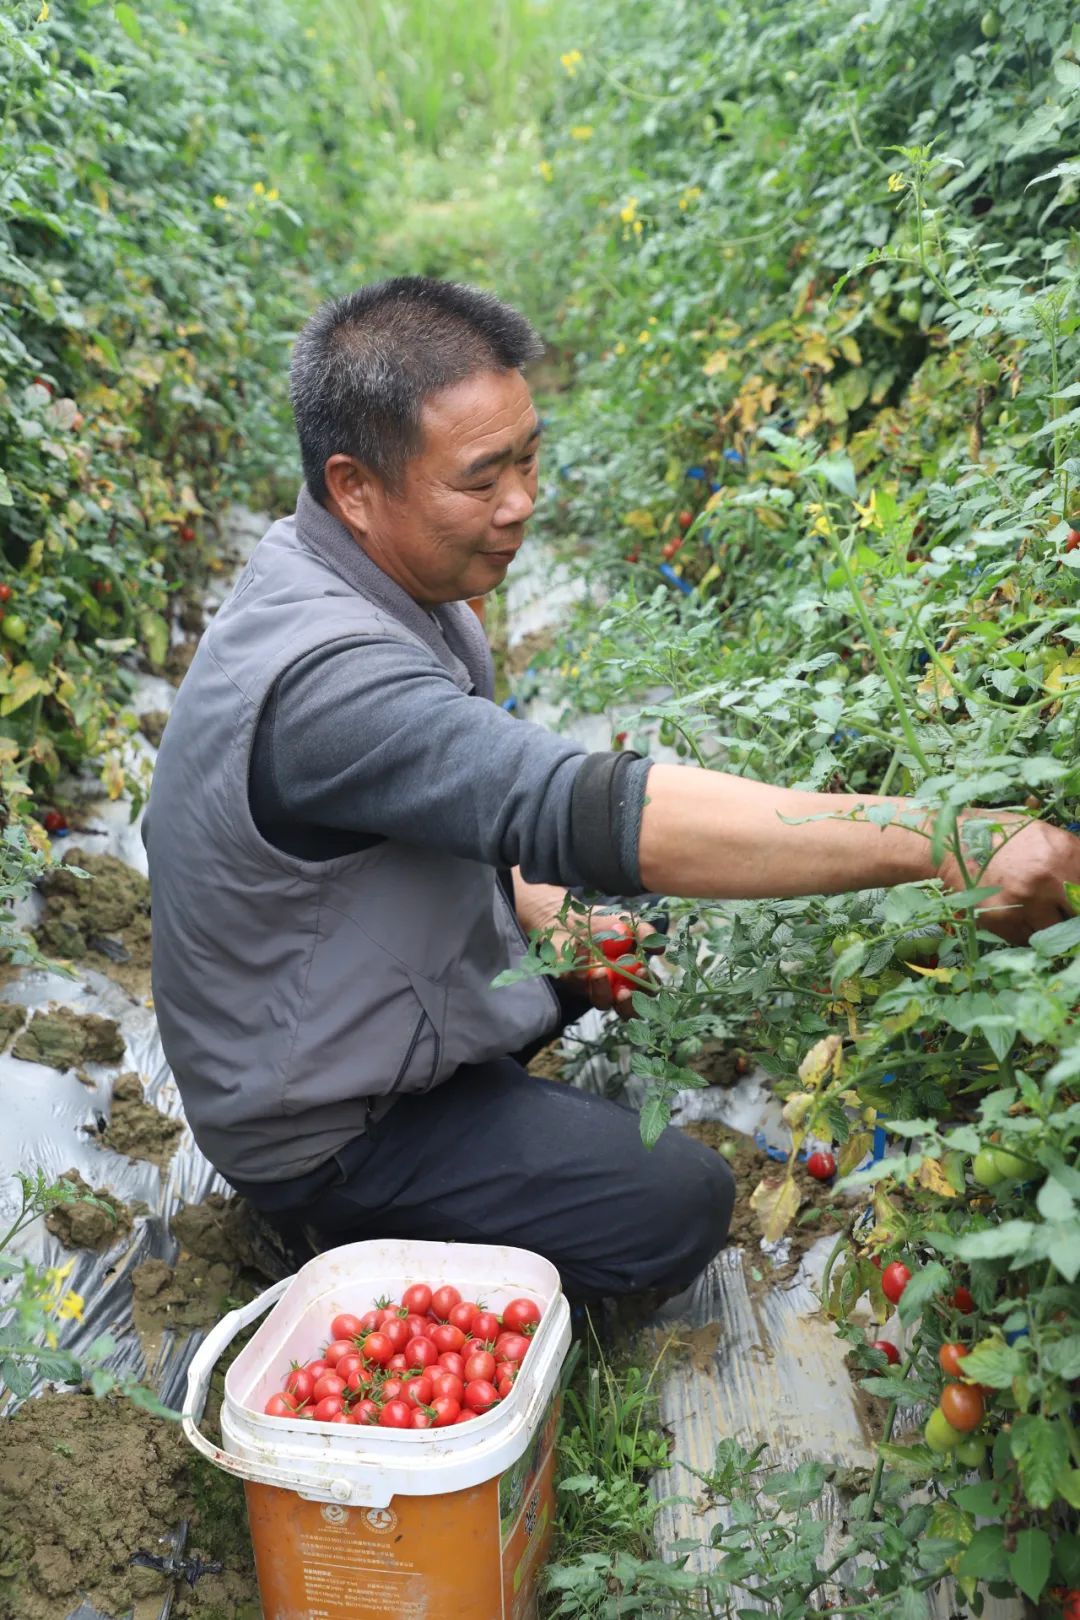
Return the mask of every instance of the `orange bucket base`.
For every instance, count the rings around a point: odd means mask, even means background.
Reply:
[[[248,1482],[244,1483],[264,1620],[535,1620],[538,1580],[553,1528],[556,1403],[526,1453],[506,1474],[464,1490],[443,1495],[395,1497],[388,1508],[379,1509],[314,1502],[281,1488]]]

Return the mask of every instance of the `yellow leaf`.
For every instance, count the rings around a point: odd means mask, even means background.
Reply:
[[[932,1159],[926,1159],[921,1164],[916,1177],[920,1186],[938,1196],[953,1198],[957,1196],[955,1190],[948,1181],[938,1162]]]
[[[110,753],[107,757],[101,772],[100,779],[107,791],[110,800],[116,800],[124,793],[125,781],[123,770],[119,758],[115,753]]]
[[[722,350],[716,350],[706,358],[703,364],[702,369],[705,375],[710,377],[726,370],[729,363],[729,352]]]
[[[1075,692],[1080,675],[1080,654],[1074,654],[1058,663],[1049,673],[1045,682],[1047,690],[1054,692],[1065,690],[1071,690]]]
[[[847,335],[840,338],[839,347],[842,354],[853,366],[860,366],[862,362],[862,356],[857,342],[852,336]]]
[[[750,1204],[757,1218],[766,1242],[775,1242],[783,1235],[799,1208],[801,1198],[790,1169],[785,1179],[766,1176],[759,1184],[751,1196]]]
[[[624,515],[623,521],[625,525],[645,536],[655,535],[657,531],[654,517],[648,509],[633,509]]]
[[[955,976],[957,970],[949,968],[930,967],[914,962],[904,964],[922,976],[934,979],[945,984],[950,983]]]
[[[7,693],[0,701],[0,716],[7,716],[39,694],[46,693],[51,689],[49,683],[41,678],[30,663],[24,662],[16,666],[12,671]]]
[[[856,1168],[871,1148],[873,1139],[872,1134],[868,1132],[855,1132],[841,1148],[838,1159],[838,1172],[841,1176],[846,1175]]]
[[[799,1067],[798,1074],[800,1080],[807,1089],[816,1089],[832,1068],[835,1077],[839,1077],[842,1041],[839,1035],[834,1034],[825,1037],[814,1045],[806,1055]]]

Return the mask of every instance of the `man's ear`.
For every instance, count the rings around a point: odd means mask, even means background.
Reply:
[[[324,473],[328,496],[328,503],[349,526],[363,532],[370,527],[373,514],[373,501],[381,486],[373,473],[362,463],[355,458],[344,454],[335,454],[325,463]]]

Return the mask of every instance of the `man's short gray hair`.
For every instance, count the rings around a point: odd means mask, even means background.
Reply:
[[[373,284],[322,305],[305,325],[295,345],[290,376],[290,393],[306,483],[316,500],[326,500],[325,464],[335,453],[353,456],[392,489],[399,489],[406,462],[422,448],[421,411],[426,398],[481,371],[520,368],[543,353],[543,344],[525,317],[490,294],[468,285],[426,277],[400,277]]]

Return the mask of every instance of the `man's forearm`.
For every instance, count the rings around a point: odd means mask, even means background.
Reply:
[[[699,898],[779,898],[886,886],[933,876],[928,836],[916,829],[895,824],[883,827],[863,819],[805,820],[811,817],[841,817],[857,808],[891,803],[911,810],[910,802],[873,795],[839,795],[789,790],[727,774],[682,766],[654,765],[649,774],[639,840],[640,871],[644,887],[653,892]]]

